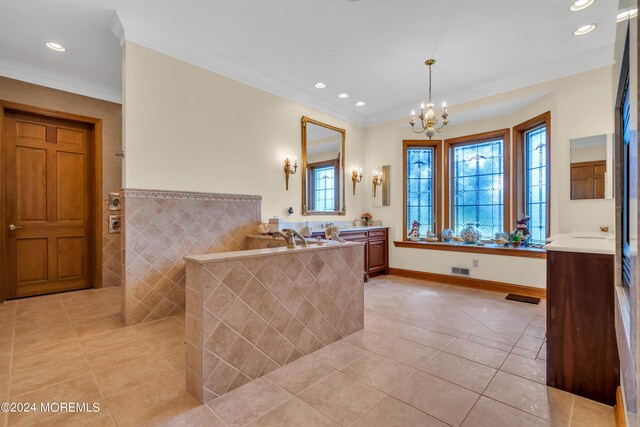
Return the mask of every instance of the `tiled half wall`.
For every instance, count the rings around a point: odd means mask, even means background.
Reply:
[[[185,318],[186,372],[187,390],[201,402],[206,402],[359,330],[364,327],[363,243],[348,243],[343,245],[299,249],[293,254],[257,254],[245,259],[204,262],[188,261],[187,284],[187,310]]]
[[[182,192],[175,192],[127,189],[122,192],[124,214],[122,275],[123,291],[123,322],[128,325],[157,319],[184,312],[185,302],[185,265],[184,256],[189,255],[241,250],[245,248],[247,235],[255,233],[260,217],[261,196]]]

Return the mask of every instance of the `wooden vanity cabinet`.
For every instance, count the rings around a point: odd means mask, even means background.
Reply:
[[[342,230],[340,233],[340,237],[347,241],[364,242],[365,246],[364,263],[365,281],[369,277],[373,277],[384,274],[389,274],[389,249],[388,228],[382,228],[380,229]],[[324,232],[313,232],[313,237],[319,236],[324,237]]]
[[[614,298],[614,255],[556,251],[547,251],[547,385],[609,405],[616,404],[616,389],[619,384],[619,365],[615,329]]]

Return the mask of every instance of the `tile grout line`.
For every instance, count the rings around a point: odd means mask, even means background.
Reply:
[[[98,381],[95,373],[93,368],[88,362],[86,358],[86,352],[82,346],[80,339],[77,334],[76,330],[72,327],[73,332],[81,348],[83,358],[87,363],[92,378],[102,398],[107,406],[109,412],[109,416],[116,426],[119,425],[112,411],[108,401],[103,392]],[[61,298],[61,304],[70,324],[72,324],[71,319],[68,312],[63,300]]]

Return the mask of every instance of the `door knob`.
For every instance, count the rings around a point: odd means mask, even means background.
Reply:
[[[11,224],[8,226],[8,230],[11,231],[15,231],[15,230],[23,228],[22,226],[17,226],[13,224]]]

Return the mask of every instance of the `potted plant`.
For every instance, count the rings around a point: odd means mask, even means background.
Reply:
[[[519,248],[521,244],[521,238],[519,234],[513,234],[511,237],[512,244],[514,248]]]
[[[363,213],[361,217],[361,221],[362,221],[364,226],[370,226],[373,224],[372,219],[372,215],[369,213]]]

